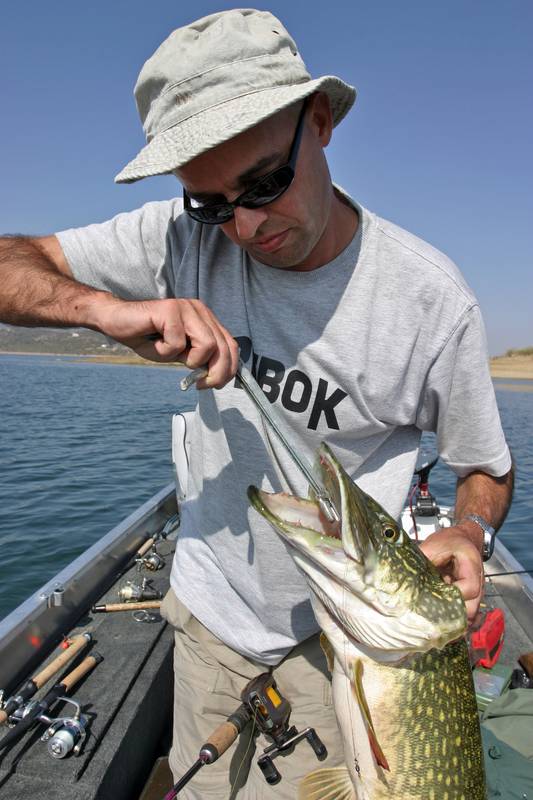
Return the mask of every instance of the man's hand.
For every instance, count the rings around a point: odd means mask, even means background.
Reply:
[[[431,535],[420,545],[425,554],[435,565],[447,581],[456,585],[460,590],[465,601],[468,620],[470,624],[474,621],[482,598],[484,581],[483,564],[481,554],[483,546],[483,531],[477,523],[466,518],[466,514],[479,514],[498,530],[503,523],[511,501],[514,481],[514,468],[501,477],[494,477],[480,471],[475,471],[464,477],[458,478],[455,508],[455,518],[460,522],[451,528],[442,529]]]
[[[476,545],[461,525],[437,531],[427,537],[420,545],[421,549],[439,570],[447,583],[454,583],[460,590],[465,601],[468,623],[472,624],[477,614],[483,593],[484,579],[483,564],[480,552],[481,544]]]
[[[239,352],[237,343],[209,308],[197,299],[172,299],[137,301],[126,301],[101,293],[92,309],[94,315],[93,326],[120,342],[128,346],[144,358],[159,362],[181,361],[192,369],[207,365],[209,375],[197,383],[198,388],[221,388],[232,378],[237,369]],[[155,334],[161,338],[154,339]]]
[[[16,237],[0,237],[0,269],[2,290],[0,294],[0,320],[15,325],[37,326],[84,327],[99,331],[130,347],[143,357],[160,362],[181,361],[192,369],[206,365],[209,375],[197,383],[198,388],[221,388],[234,376],[238,365],[238,344],[210,310],[200,301],[192,299],[167,299],[140,301],[127,301],[76,281],[57,237],[53,235],[39,238]]]

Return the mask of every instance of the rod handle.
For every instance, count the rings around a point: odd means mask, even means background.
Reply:
[[[154,537],[150,537],[143,543],[136,553],[136,557],[140,557],[144,556],[146,552],[148,552],[155,542]]]
[[[521,655],[518,659],[520,664],[530,679],[533,679],[533,652],[529,652]]]
[[[104,659],[99,653],[94,652],[89,655],[73,670],[62,679],[61,684],[65,687],[65,691],[69,691],[79,680],[99,663]]]
[[[200,753],[200,757],[205,759],[207,763],[212,763],[226,751],[236,739],[239,733],[238,727],[234,724],[226,720],[217,727],[210,735],[206,742],[202,747]]]
[[[100,605],[93,606],[91,609],[92,613],[107,612],[133,611],[144,609],[159,609],[161,606],[161,600],[155,600],[151,601],[146,601],[130,603],[120,603]]]
[[[39,673],[32,679],[38,690],[54,675],[63,668],[63,666],[73,659],[75,655],[83,649],[91,640],[91,634],[85,633],[72,638],[71,643],[66,650],[61,653],[52,661]]]

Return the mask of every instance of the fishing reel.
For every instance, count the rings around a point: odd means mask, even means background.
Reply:
[[[157,550],[157,546],[160,542],[165,541],[175,528],[179,526],[180,520],[179,514],[175,514],[170,517],[162,528],[158,531],[150,536],[139,550],[134,562],[138,565],[138,569],[146,568],[151,571],[157,571],[165,566],[165,561],[163,557]]]
[[[122,602],[139,602],[147,600],[157,600],[162,598],[162,593],[154,588],[150,579],[144,578],[143,577],[141,585],[137,584],[132,581],[127,581],[120,589],[117,594],[119,598]]]
[[[154,572],[162,569],[165,565],[165,560],[157,551],[155,543],[150,550],[146,554],[139,557],[136,560],[139,569],[144,568]]]
[[[48,720],[41,717],[41,721],[50,723],[48,728],[41,737],[41,742],[47,742],[47,750],[50,756],[57,759],[62,759],[71,752],[75,755],[79,755],[87,735],[88,718],[82,714],[80,705],[69,698],[60,697],[59,700],[74,706],[75,711],[73,716],[60,717]]]
[[[211,735],[200,749],[198,759],[165,796],[164,800],[173,800],[181,790],[196,774],[204,766],[215,762],[229,747],[249,723],[273,741],[263,752],[257,762],[267,782],[272,785],[277,784],[282,778],[272,760],[281,754],[286,755],[292,753],[297,743],[306,738],[318,759],[322,762],[327,756],[327,750],[314,729],[309,727],[299,733],[294,725],[289,727],[291,707],[287,699],[280,694],[273,676],[269,673],[263,673],[250,681],[245,687],[241,694],[242,703]]]
[[[429,473],[438,461],[438,455],[433,461],[424,463],[419,469],[414,472],[418,479],[416,487],[415,502],[413,509],[415,516],[429,517],[438,516],[440,513],[440,509],[435,498],[431,493],[429,489]]]
[[[256,677],[246,686],[241,695],[241,699],[256,727],[269,738],[273,740],[272,744],[265,748],[257,763],[269,785],[276,785],[281,779],[281,775],[272,760],[279,755],[288,755],[292,753],[299,742],[306,739],[312,748],[318,760],[322,762],[327,756],[327,750],[317,734],[314,728],[308,727],[299,732],[295,726],[289,726],[291,707],[289,701],[280,694],[273,676],[269,673],[264,673]]]
[[[44,713],[34,715],[35,720],[49,726],[41,738],[41,742],[48,742],[47,749],[50,756],[57,759],[62,759],[71,752],[78,756],[87,735],[88,718],[81,713],[81,706],[75,701],[67,697],[59,696],[55,700],[74,706],[73,716],[51,717]],[[34,711],[39,706],[39,701],[33,701],[20,706],[9,718],[8,727],[15,727],[28,716],[32,716]]]

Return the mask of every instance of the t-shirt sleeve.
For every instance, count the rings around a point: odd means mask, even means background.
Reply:
[[[463,477],[476,469],[496,477],[506,474],[511,467],[511,457],[502,428],[489,368],[489,361],[484,327],[478,305],[474,305],[465,312],[429,371],[417,421],[418,428],[436,433],[439,454],[457,475]]]
[[[174,296],[176,266],[180,261],[190,235],[190,226],[182,212],[180,199],[148,203],[139,209],[119,215],[105,222],[80,228],[64,230],[56,234],[74,276],[79,281],[98,289],[109,291],[123,299],[153,299]]]

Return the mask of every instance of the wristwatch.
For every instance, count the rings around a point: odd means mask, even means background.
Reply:
[[[492,556],[494,549],[496,533],[495,529],[482,517],[476,514],[466,514],[463,518],[463,520],[470,520],[478,524],[483,531],[483,546],[482,555],[483,561],[487,561]]]

